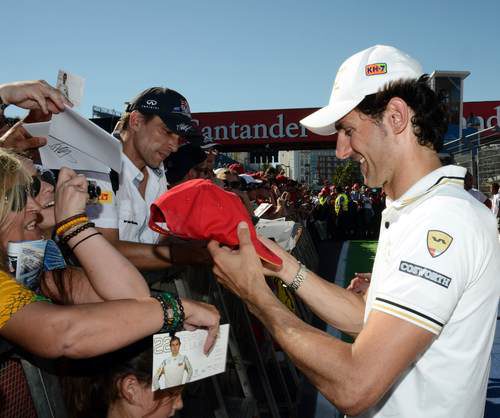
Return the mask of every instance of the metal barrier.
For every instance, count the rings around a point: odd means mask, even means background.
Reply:
[[[178,414],[182,417],[239,418],[253,417],[292,418],[298,417],[298,407],[301,401],[303,378],[293,364],[272,339],[267,331],[249,312],[241,300],[221,287],[212,275],[211,269],[189,266],[185,268],[172,268],[162,274],[149,275],[148,282],[154,291],[175,291],[181,296],[188,297],[214,304],[221,311],[222,323],[231,323],[227,367],[225,373],[199,382],[189,383],[184,393],[184,409]],[[57,379],[52,372],[52,363],[38,359],[28,359],[22,354],[14,354],[14,350],[6,349],[0,352],[0,418],[66,418],[67,414]],[[304,227],[296,246],[292,253],[311,270],[317,272],[318,256],[310,235]],[[302,303],[276,281],[270,280],[270,286],[284,303],[306,322],[312,321],[312,314]]]
[[[211,379],[188,385],[184,395],[184,410],[179,414],[187,418],[198,418],[200,409],[204,411],[202,417],[239,418],[254,417],[291,418],[298,417],[298,410],[302,395],[303,377],[261,324],[249,312],[241,300],[221,287],[212,275],[211,269],[189,266],[179,271],[172,281],[167,283],[163,279],[152,284],[152,289],[160,291],[177,291],[178,295],[212,303],[221,311],[222,323],[231,323],[227,366],[226,372]],[[303,227],[297,244],[292,254],[313,271],[317,272],[319,261],[314,243],[307,229]],[[306,322],[311,323],[313,315],[306,306],[276,280],[270,280],[269,285],[280,300]]]

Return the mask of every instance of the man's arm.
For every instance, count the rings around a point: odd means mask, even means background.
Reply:
[[[143,271],[164,269],[173,265],[202,264],[212,264],[211,256],[205,247],[196,242],[190,243],[189,242],[176,244],[163,242],[156,244],[137,243],[128,241],[122,241],[118,239],[118,230],[107,228],[97,228],[120,253],[125,257],[137,268]]]
[[[433,334],[406,321],[378,311],[372,311],[366,325],[352,345],[341,341],[301,321],[271,295],[272,297],[257,299],[252,303],[246,301],[250,309],[262,322],[274,338],[295,364],[330,402],[349,415],[357,415],[376,404],[394,383],[403,371],[407,369],[428,346],[433,340]]]
[[[358,334],[361,330],[363,326],[365,303],[364,298],[325,280],[321,278],[312,272],[308,271],[306,280],[304,280],[296,293],[309,307],[314,313],[327,323],[336,328],[351,335]],[[295,276],[299,269],[299,263],[293,256],[285,251],[277,244],[273,241],[260,236],[259,238],[263,243],[283,260],[283,267],[279,270],[264,269],[264,274],[279,277],[285,284],[290,284]]]
[[[350,415],[356,415],[374,405],[392,385],[398,376],[427,348],[435,335],[408,322],[378,311],[373,311],[355,343],[351,345],[338,340],[300,320],[277,300],[267,285],[261,272],[260,260],[256,255],[249,236],[248,227],[238,231],[240,239],[240,250],[236,252],[220,247],[215,241],[208,244],[216,265],[214,271],[223,284],[243,299],[250,309],[263,323],[278,343],[299,368],[330,401]],[[331,310],[339,309],[333,303],[328,303]]]
[[[158,270],[172,266],[170,251],[169,245],[137,243],[128,241],[120,241],[118,235],[118,229],[104,228],[97,228],[112,245],[139,270]]]

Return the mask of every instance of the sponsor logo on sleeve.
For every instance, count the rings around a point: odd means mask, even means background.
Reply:
[[[112,204],[113,200],[113,192],[111,191],[102,191],[98,199],[99,204]]]
[[[365,66],[365,75],[368,76],[379,75],[388,73],[387,72],[387,64],[385,63],[372,63],[374,64],[369,64]]]
[[[399,271],[418,277],[422,278],[446,288],[448,288],[452,280],[452,279],[442,274],[428,268],[421,266],[405,261],[400,261]]]
[[[434,258],[438,257],[446,251],[450,246],[453,240],[453,238],[448,234],[444,232],[437,230],[429,230],[427,234],[427,247],[430,255]]]

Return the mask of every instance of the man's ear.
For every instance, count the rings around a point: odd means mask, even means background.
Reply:
[[[128,125],[132,130],[136,131],[141,127],[144,122],[144,118],[142,114],[135,110],[131,112]]]
[[[403,132],[411,121],[411,116],[413,112],[411,110],[405,101],[398,97],[393,97],[387,105],[386,110],[387,121],[390,127],[394,134],[399,134]]]
[[[140,383],[134,375],[130,374],[123,377],[117,382],[118,390],[120,397],[127,401],[130,405],[138,405],[140,402],[139,396],[140,390]]]

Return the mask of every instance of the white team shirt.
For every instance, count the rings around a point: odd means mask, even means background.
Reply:
[[[434,171],[420,180],[399,199],[391,203],[383,212],[379,242],[366,303],[365,323],[372,309],[377,310],[410,322],[436,335],[431,345],[412,366],[405,371],[379,403],[361,416],[366,417],[483,418],[490,365],[490,355],[495,328],[500,285],[498,274],[500,270],[500,245],[498,241],[495,222],[491,212],[463,189],[464,168],[446,165]]]
[[[159,234],[151,230],[148,226],[150,211],[150,205],[167,190],[167,183],[162,164],[157,170],[146,167],[148,177],[144,199],[137,188],[145,175],[134,165],[126,155],[122,153],[122,170],[119,176],[120,180],[119,187],[116,196],[112,196],[115,202],[109,206],[109,212],[95,209],[90,215],[97,227],[119,229],[119,240],[154,244],[159,241]],[[111,189],[111,183],[108,175],[107,184],[104,178],[100,184],[102,190]]]
[[[499,210],[500,206],[500,192],[492,196],[492,211],[495,217],[499,216],[498,215]]]
[[[91,221],[95,223],[98,227],[103,228],[118,229],[118,219],[117,214],[118,212],[117,203],[110,179],[109,174],[87,171],[79,171],[79,173],[84,174],[88,180],[95,182],[101,189],[101,194],[97,202],[87,205],[86,210],[88,216]]]
[[[166,388],[178,386],[184,383],[188,383],[191,378],[192,374],[192,367],[187,356],[180,354],[176,356],[169,357],[163,360],[160,366],[163,370],[163,375],[164,381],[162,385],[160,382],[160,388]],[[184,375],[186,371],[187,373],[186,379],[184,381]]]
[[[487,200],[487,196],[479,190],[474,188],[472,188],[467,191],[472,195],[472,196],[482,203],[483,203]]]

